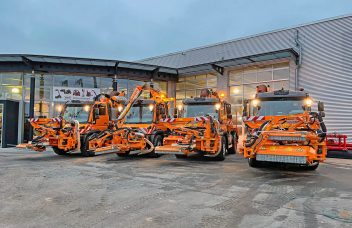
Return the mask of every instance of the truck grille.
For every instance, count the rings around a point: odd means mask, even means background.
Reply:
[[[305,137],[293,136],[269,136],[269,140],[276,141],[305,141],[306,139]]]
[[[300,164],[306,164],[306,157],[304,156],[293,156],[275,155],[267,155],[257,154],[256,156],[256,160],[260,161],[275,162],[283,163]]]

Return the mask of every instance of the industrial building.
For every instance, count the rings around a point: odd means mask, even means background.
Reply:
[[[252,97],[258,84],[265,84],[270,85],[271,89],[287,89],[296,90],[302,87],[317,100],[325,102],[326,115],[325,120],[329,132],[337,132],[352,137],[352,95],[350,91],[352,87],[352,16],[348,15],[315,22],[294,27],[269,32],[192,49],[132,62],[110,60],[14,54],[0,54],[0,100],[0,113],[2,122],[1,135],[1,142],[6,141],[7,132],[4,119],[18,119],[18,141],[25,139],[25,126],[26,118],[34,116],[51,116],[57,113],[56,106],[65,102],[61,90],[67,88],[71,90],[80,92],[80,99],[89,99],[93,93],[106,92],[113,90],[125,90],[130,93],[136,84],[152,80],[158,83],[160,88],[170,96],[176,96],[177,100],[197,96],[202,88],[211,88],[215,90],[224,92],[232,105],[233,111],[237,116],[241,116],[241,108],[243,100]],[[13,106],[10,113],[6,110],[6,106]],[[14,144],[17,142],[6,142],[6,144]]]

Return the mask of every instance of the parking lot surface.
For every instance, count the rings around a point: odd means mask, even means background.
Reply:
[[[0,227],[184,227],[352,227],[352,160],[329,159],[315,171],[290,170],[274,167],[250,168],[245,160],[238,155],[231,155],[223,162],[204,160],[198,158],[186,159],[177,159],[172,156],[164,156],[156,159],[135,157],[120,158],[113,154],[87,158],[77,155],[59,156],[51,152],[38,153],[14,149],[0,149]]]

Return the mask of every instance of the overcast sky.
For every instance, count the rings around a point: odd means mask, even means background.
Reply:
[[[126,60],[135,60],[228,40],[245,36],[300,24],[331,17],[352,13],[352,0],[225,0],[0,0],[0,53],[21,53],[100,58]]]

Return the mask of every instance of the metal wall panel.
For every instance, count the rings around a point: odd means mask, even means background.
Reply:
[[[336,132],[347,134],[350,140],[352,140],[352,15],[338,18],[269,33],[242,39],[227,42],[210,46],[143,60],[140,62],[151,64],[162,65],[177,68],[216,61],[242,57],[289,48],[299,49],[296,44],[295,39],[297,35],[297,30],[302,49],[301,57],[303,61],[299,69],[298,87],[302,87],[316,99],[325,102],[326,114],[325,120],[329,132]],[[290,62],[290,86],[293,90],[295,86],[295,64]]]

